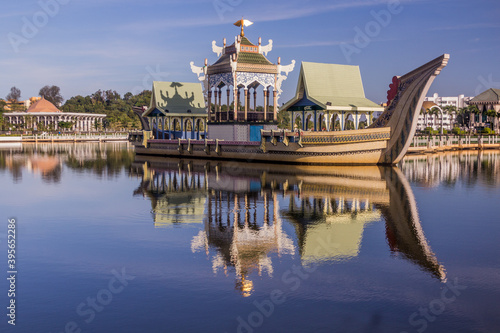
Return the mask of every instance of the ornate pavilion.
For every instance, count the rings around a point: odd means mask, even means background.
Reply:
[[[197,83],[171,82],[163,82],[155,81],[153,84],[150,107],[141,115],[149,121],[149,126],[156,138],[161,139],[173,139],[177,138],[188,139],[200,139],[202,135],[201,130],[206,131],[207,114],[206,109],[206,105],[201,85]]]
[[[235,42],[228,46],[225,37],[222,48],[216,45],[216,41],[212,41],[212,50],[220,58],[214,63],[208,66],[208,59],[205,59],[205,67],[194,66],[194,62],[191,62],[191,69],[204,84],[204,92],[210,107],[210,119],[210,123],[259,121],[266,122],[277,122],[278,101],[282,92],[281,86],[290,71],[294,70],[295,61],[286,66],[282,66],[280,57],[275,65],[265,57],[272,49],[273,43],[270,39],[268,45],[263,45],[260,37],[257,45],[251,42],[244,34],[244,27],[252,25],[250,21],[242,19],[233,25],[241,27],[241,34],[235,37]],[[257,106],[258,94],[259,88],[262,88],[262,97],[263,106],[261,110]]]
[[[51,127],[55,130],[59,129],[58,123],[62,122],[69,122],[73,124],[71,130],[74,131],[83,131],[88,132],[97,131],[95,126],[96,122],[102,127],[102,122],[106,115],[102,114],[76,113],[63,112],[55,107],[53,104],[42,97],[42,98],[33,104],[24,112],[11,112],[2,114],[9,123],[16,125],[24,124],[26,129],[32,129],[37,130],[38,124],[42,123],[47,128]]]
[[[354,129],[358,129],[360,121],[364,118],[367,126],[371,125],[373,118],[373,112],[384,111],[384,108],[369,100],[365,96],[359,68],[358,66],[302,62],[302,64],[295,97],[281,107],[281,111],[291,112],[292,126],[299,117],[302,130],[308,130],[311,126],[314,131],[330,131],[335,129],[335,122],[339,120],[340,130],[346,130],[346,120],[351,116],[354,124]]]

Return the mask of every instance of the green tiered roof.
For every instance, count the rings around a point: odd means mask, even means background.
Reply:
[[[370,111],[384,111],[382,107],[366,98],[364,91],[359,68],[358,66],[304,62],[303,61],[295,97],[285,104],[281,109],[285,110],[293,106],[300,101],[306,99],[316,104],[320,109],[327,110],[342,110],[346,111],[353,110],[370,109]]]
[[[231,61],[232,56],[236,53],[237,55],[236,61],[238,65],[236,71],[239,72],[256,72],[277,74],[277,66],[268,60],[263,54],[256,51],[252,51],[242,50],[241,47],[251,47],[257,50],[258,46],[254,44],[245,36],[240,36],[240,49],[236,51],[236,44],[234,43],[225,47],[225,53],[214,63],[208,67],[208,75],[232,72]]]
[[[469,103],[471,104],[480,103],[499,103],[500,101],[500,89],[497,89],[491,88],[474,97]]]
[[[240,52],[236,60],[240,63],[250,64],[267,65],[274,65],[263,55],[258,53],[244,52]]]
[[[166,82],[153,81],[152,95],[150,107],[143,113],[142,117],[160,115],[170,116],[207,116],[204,97],[201,83]]]

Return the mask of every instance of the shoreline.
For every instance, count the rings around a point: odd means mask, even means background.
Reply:
[[[408,150],[406,155],[420,155],[451,151],[476,150],[496,150],[500,149],[500,136],[496,135],[470,136],[449,136],[445,135],[441,136],[437,135],[438,136],[415,136],[412,141],[412,143]]]

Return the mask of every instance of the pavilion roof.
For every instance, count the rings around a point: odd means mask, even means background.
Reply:
[[[239,51],[236,50],[236,43],[234,43],[225,47],[225,51],[216,62],[208,67],[208,75],[215,74],[232,72],[231,62],[231,58],[235,53],[237,54],[236,61],[237,65],[236,70],[238,72],[250,72],[277,74],[277,66],[268,60],[262,53],[256,51],[252,51],[249,49],[253,49],[257,50],[258,46],[252,43],[248,38],[243,36],[239,43]]]
[[[56,108],[54,104],[48,101],[43,97],[41,99],[37,101],[28,108],[26,112],[29,113],[61,113],[62,111]]]
[[[469,104],[473,104],[494,103],[500,103],[500,89],[497,89],[491,88],[487,90],[478,95],[471,100],[470,99]]]
[[[166,82],[153,81],[152,96],[150,106],[143,114],[143,116],[153,116],[157,115],[174,116],[207,116],[204,97],[201,83]]]
[[[357,66],[333,64],[302,62],[301,70],[297,87],[296,96],[286,103],[281,109],[286,110],[297,105],[302,106],[309,104],[316,104],[320,109],[327,110],[339,110],[382,111],[385,109],[366,98],[364,92],[359,67]]]

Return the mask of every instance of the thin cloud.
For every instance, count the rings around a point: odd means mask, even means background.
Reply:
[[[304,1],[300,1],[278,5],[274,4],[268,4],[273,8],[267,8],[264,14],[259,7],[252,3],[251,7],[245,8],[246,16],[255,22],[261,22],[278,21],[303,18],[312,16],[323,13],[363,7],[371,7],[388,4],[386,0],[370,0],[368,1],[349,1],[332,4],[328,2],[324,2],[314,5],[308,1],[304,7]],[[158,21],[159,20],[138,21],[120,26],[117,29],[121,31],[148,32],[156,31],[169,28],[185,28],[224,25],[240,17],[235,11],[231,12],[227,19],[221,20],[217,15],[214,7],[212,15],[205,15],[201,18],[195,17],[188,19],[178,19]],[[427,0],[401,0],[400,4],[409,3],[419,3],[429,1]]]
[[[437,27],[429,29],[429,31],[441,31],[460,30],[478,29],[489,28],[500,28],[500,24],[490,23],[473,23],[475,24],[455,25],[453,26]]]
[[[302,48],[319,47],[338,46],[344,44],[354,44],[353,40],[345,41],[337,41],[334,40],[330,41],[312,41],[304,43],[289,44],[281,45],[276,46],[276,49],[285,48]],[[402,39],[396,38],[379,38],[371,40],[371,42],[389,42],[401,40]]]

